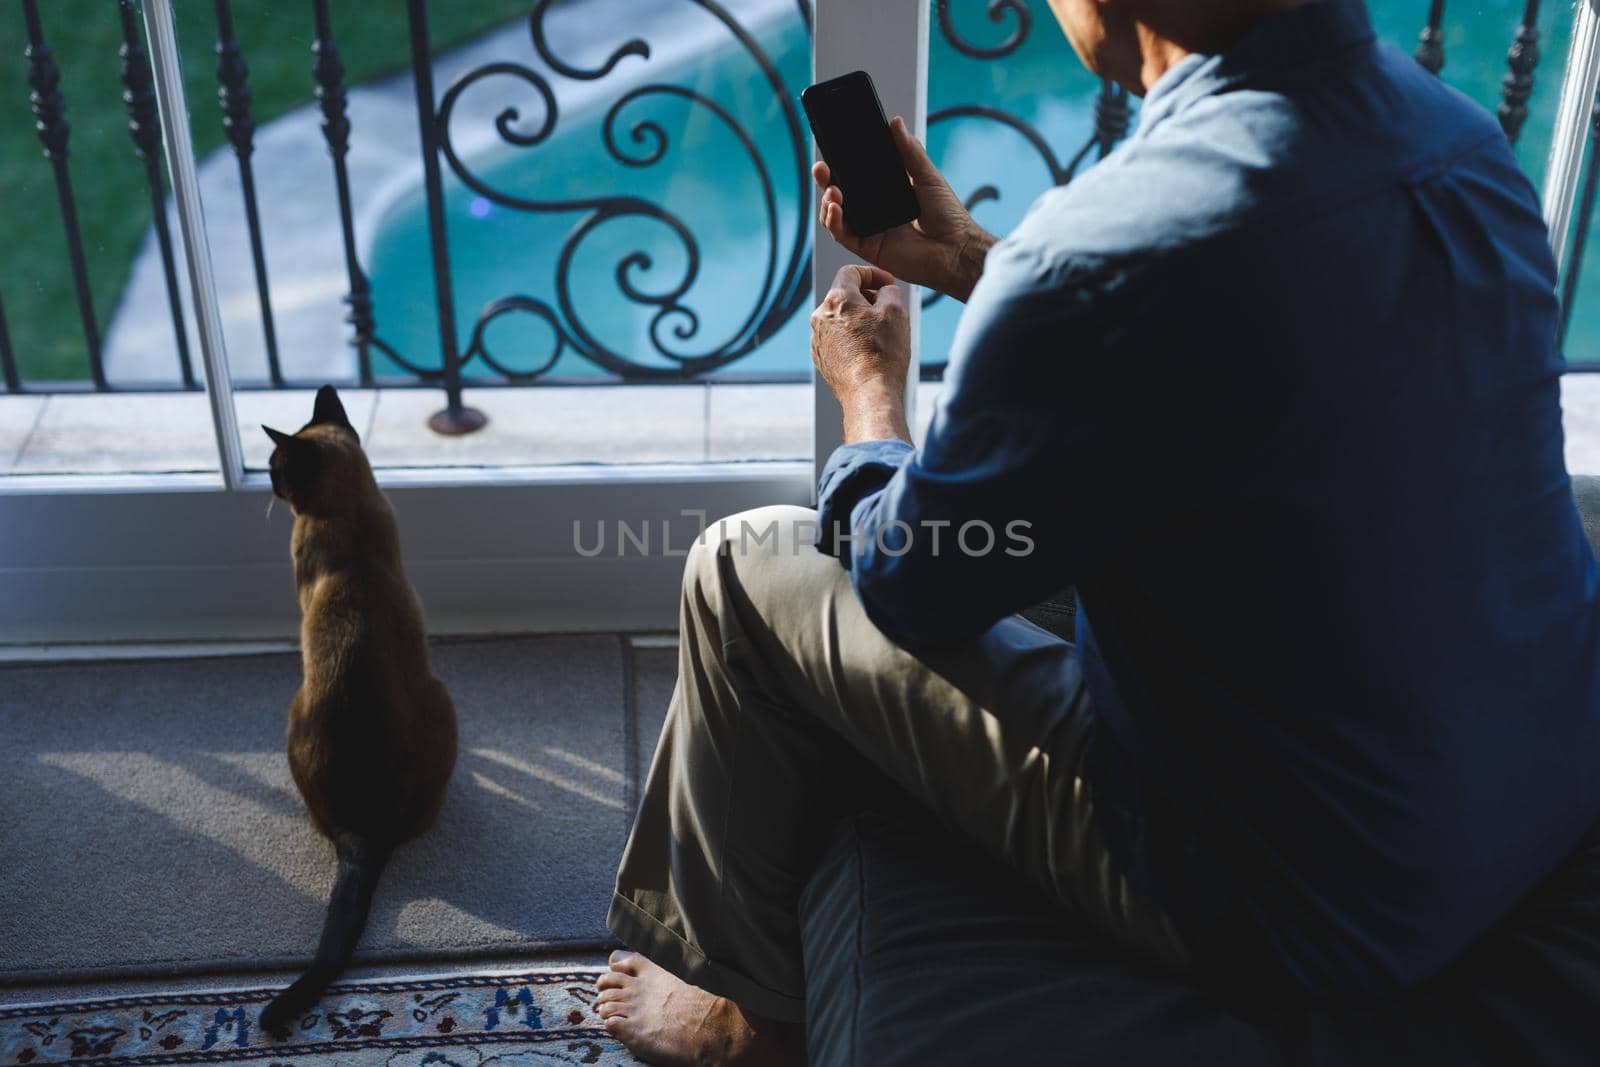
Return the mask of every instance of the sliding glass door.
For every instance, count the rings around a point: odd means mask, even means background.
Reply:
[[[1092,166],[1137,124],[1137,101],[1082,71],[1043,0],[495,0],[467,5],[424,0],[18,0],[0,33],[0,159],[10,195],[0,211],[14,246],[0,273],[0,642],[285,636],[294,633],[286,508],[271,509],[264,424],[292,431],[309,417],[315,387],[335,384],[400,515],[409,567],[438,632],[671,628],[682,552],[707,518],[760,504],[811,500],[814,472],[839,439],[838,408],[811,380],[807,315],[847,257],[816,227],[799,90],[810,80],[867,68],[888,111],[906,116],[981,223],[1003,233],[1041,191]],[[1379,33],[1501,116],[1562,235],[1572,358],[1588,362],[1587,237],[1599,180],[1590,145],[1600,47],[1593,11],[1516,0],[1472,5],[1370,0]],[[912,299],[918,427],[935,403],[958,304],[926,292]]]

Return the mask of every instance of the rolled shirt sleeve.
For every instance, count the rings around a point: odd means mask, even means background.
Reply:
[[[889,637],[908,649],[977,636],[1001,617],[1038,602],[1068,584],[1073,570],[1114,536],[1129,448],[1120,442],[1137,429],[1132,414],[1119,408],[1125,362],[1117,348],[1119,333],[1104,326],[1118,315],[1104,281],[1117,272],[1072,268],[1010,239],[996,246],[954,337],[943,396],[922,449],[894,440],[843,445],[830,456],[819,485],[821,550],[840,557],[870,618]]]
[[[863,499],[880,491],[915,454],[913,446],[897,438],[840,445],[832,454],[819,479],[819,547],[828,554],[838,556],[847,569],[851,566],[851,553],[840,549],[849,547],[848,533],[852,528],[854,509]]]

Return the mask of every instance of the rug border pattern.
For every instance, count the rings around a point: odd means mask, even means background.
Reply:
[[[59,1058],[43,1057],[31,1060],[33,1067],[75,1067],[90,1064],[130,1067],[254,1061],[272,1058],[294,1061],[300,1058],[337,1056],[340,1051],[401,1050],[472,1046],[547,1045],[564,1041],[617,1043],[599,1024],[588,1002],[589,1023],[578,1018],[577,1011],[550,1026],[501,1030],[462,1028],[455,1031],[383,1035],[379,1032],[258,1043],[260,1031],[252,1033],[247,1044],[164,1051],[133,1047],[123,1054],[101,1051]],[[188,992],[152,992],[73,1001],[52,1001],[0,1008],[0,1025],[28,1019],[50,1018],[51,1022],[72,1016],[178,1007],[217,1006],[220,1020],[224,1005],[236,1011],[268,1001],[283,989],[281,985]],[[351,980],[332,984],[324,995],[324,1006],[330,998],[506,988],[550,987],[578,985],[592,987],[604,970],[584,968],[432,976],[401,979]],[[334,1012],[330,1005],[316,1025],[321,1027]]]

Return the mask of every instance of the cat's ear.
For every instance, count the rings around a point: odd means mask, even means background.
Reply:
[[[298,442],[294,436],[262,424],[261,429],[269,436],[276,446],[289,451]]]
[[[338,426],[355,432],[335,389],[332,385],[325,385],[318,390],[315,401],[313,414],[310,424],[314,425],[321,424]]]

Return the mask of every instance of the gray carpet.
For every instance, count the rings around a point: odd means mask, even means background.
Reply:
[[[284,654],[226,658],[0,668],[0,984],[298,966],[310,957],[334,873],[331,846],[310,829],[289,776],[281,744],[287,705],[298,682],[298,659]],[[661,710],[650,706],[651,726],[633,724],[630,696],[654,703],[670,690],[671,655],[654,652],[628,671],[626,643],[614,636],[513,639],[442,644],[435,649],[436,668],[454,695],[461,723],[461,756],[439,826],[397,853],[381,884],[358,961],[491,958],[598,947],[610,940],[603,918],[630,817],[631,771],[648,763]]]
[[[676,649],[642,648],[633,651],[631,665],[632,694],[631,705],[635,712],[635,760],[639,785],[641,789],[647,777],[676,681],[678,653]],[[636,807],[637,796],[632,800]]]

